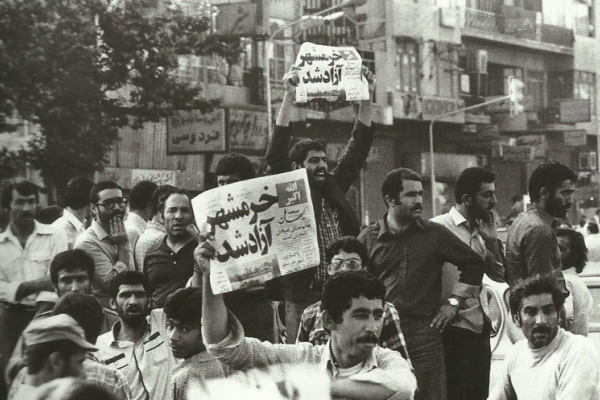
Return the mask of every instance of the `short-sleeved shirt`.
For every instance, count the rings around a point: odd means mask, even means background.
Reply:
[[[56,295],[51,292],[41,292],[25,297],[17,302],[16,295],[20,285],[24,282],[39,279],[49,275],[49,265],[55,255],[68,249],[67,238],[65,233],[49,225],[41,224],[34,220],[34,228],[27,240],[24,248],[13,233],[10,224],[0,236],[0,301],[30,305],[35,305],[36,299],[45,298],[56,300]]]
[[[50,225],[66,233],[68,244],[69,249],[72,249],[76,240],[78,236],[82,234],[85,230],[83,223],[74,215],[66,209],[63,210],[63,215]]]
[[[192,276],[194,272],[194,265],[195,261],[193,253],[197,246],[197,242],[193,240],[188,243],[175,253],[167,243],[167,236],[159,245],[150,250],[145,257],[143,271],[149,281],[152,290],[153,308],[159,308],[163,307],[169,295],[179,288],[184,288],[187,282]]]

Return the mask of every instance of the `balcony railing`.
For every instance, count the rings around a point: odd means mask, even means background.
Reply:
[[[514,7],[509,8],[505,7],[504,14],[499,14],[471,8],[467,8],[465,14],[465,28],[480,31],[487,33],[495,33],[521,39],[525,39],[567,47],[573,47],[574,34],[572,30],[552,25],[536,23],[536,13],[524,10],[515,11]]]

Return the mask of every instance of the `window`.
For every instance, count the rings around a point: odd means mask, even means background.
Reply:
[[[574,0],[573,10],[575,21],[574,25],[575,29],[575,33],[578,35],[590,37],[595,37],[593,14],[594,16],[593,4],[591,1],[581,0]]]
[[[286,67],[285,52],[285,44],[279,43],[274,42],[271,50],[269,58],[270,68],[270,78],[272,86],[283,86],[282,80],[284,75],[287,71]]]
[[[594,73],[579,71],[574,71],[573,98],[576,99],[586,99],[590,101],[590,105],[591,115],[595,115],[595,104],[596,100],[595,85],[595,75]]]
[[[416,44],[412,42],[405,42],[399,41],[397,44],[397,50],[396,61],[398,77],[396,84],[396,89],[403,92],[407,93],[418,94],[418,77],[419,69],[417,52],[418,48]]]
[[[528,70],[526,74],[525,87],[525,93],[527,93],[528,103],[529,107],[528,111],[536,112],[544,108],[545,104],[545,98],[544,91],[545,85],[544,83],[545,79],[545,75],[544,71],[538,71]]]

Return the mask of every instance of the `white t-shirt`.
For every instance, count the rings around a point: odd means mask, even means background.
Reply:
[[[512,348],[505,361],[505,371],[501,378],[492,390],[488,400],[514,399],[531,400],[579,400],[598,399],[600,394],[598,386],[600,378],[599,367],[600,360],[592,342],[585,337],[579,335],[575,335],[560,328],[558,334],[550,344],[540,349],[530,349],[527,340],[518,341]]]

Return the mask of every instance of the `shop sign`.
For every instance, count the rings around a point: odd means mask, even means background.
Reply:
[[[572,131],[565,131],[564,134],[565,145],[574,147],[587,146],[587,130],[574,130]]]
[[[175,115],[167,119],[167,154],[188,154],[218,152],[226,152],[225,122],[225,109],[216,109],[211,112],[203,113],[198,110],[187,112],[180,111]]]
[[[534,148],[532,147],[511,146],[503,145],[502,149],[503,153],[503,160],[505,161],[522,162],[526,162],[534,160]]]
[[[266,151],[268,140],[268,117],[266,112],[245,110],[229,109],[229,121],[228,125],[229,135],[229,148],[235,151],[245,150],[256,151]]]
[[[560,123],[569,123],[588,122],[591,120],[590,105],[590,101],[585,99],[563,99],[559,101],[559,117]]]
[[[534,157],[544,158],[546,156],[547,144],[545,135],[524,135],[516,137],[516,145],[522,147],[528,147],[532,148],[534,153]]]
[[[160,186],[163,185],[169,185],[176,186],[176,171],[172,170],[144,169],[131,169],[131,183],[132,187],[139,182],[144,181],[150,181],[155,183]]]

